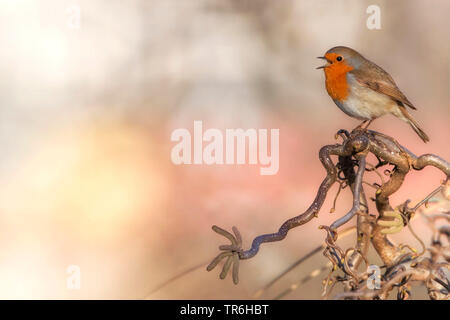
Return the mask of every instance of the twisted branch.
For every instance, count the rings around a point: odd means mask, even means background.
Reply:
[[[417,156],[401,145],[394,139],[378,132],[362,129],[356,129],[351,133],[342,129],[335,135],[343,139],[342,144],[327,145],[320,149],[319,158],[327,174],[320,186],[313,202],[305,212],[284,222],[277,232],[258,236],[254,239],[250,248],[243,251],[241,237],[237,228],[233,227],[234,235],[214,225],[213,230],[230,240],[231,244],[219,246],[221,253],[208,265],[207,270],[212,270],[222,260],[227,258],[220,275],[223,280],[233,264],[233,282],[238,283],[238,261],[255,257],[263,243],[283,240],[291,229],[307,223],[313,218],[318,216],[329,190],[334,183],[339,182],[340,187],[337,198],[342,186],[350,186],[353,194],[353,203],[351,209],[328,227],[322,226],[327,232],[324,253],[334,265],[328,279],[333,282],[331,276],[335,269],[340,268],[346,273],[343,279],[334,279],[334,283],[343,280],[348,297],[358,296],[355,292],[361,289],[360,282],[370,276],[366,273],[358,274],[357,269],[362,261],[369,263],[366,256],[370,242],[387,268],[386,273],[405,268],[405,274],[413,274],[424,281],[425,280],[416,275],[424,270],[412,272],[404,265],[418,258],[413,253],[405,254],[403,248],[408,245],[397,246],[389,240],[388,233],[401,230],[407,224],[417,210],[443,189],[442,185],[412,208],[408,207],[409,199],[393,209],[389,200],[390,196],[399,190],[406,176],[412,169],[421,170],[429,165],[445,173],[447,183],[450,176],[450,164],[436,155],[428,154]],[[357,239],[355,247],[343,250],[335,244],[338,228],[347,223],[357,215]],[[376,190],[374,199],[378,213],[377,217],[369,215],[367,202],[363,186],[364,171],[377,173],[381,181],[381,185],[373,184]],[[385,170],[390,176],[386,182],[376,169],[386,165],[393,165],[393,170]],[[404,298],[409,296],[409,285],[407,281],[400,285],[399,297]],[[380,161],[376,166],[367,164],[366,157],[370,152]],[[426,279],[429,288],[444,281],[441,277],[433,275],[433,281]],[[382,291],[369,297],[384,296],[392,289],[384,287]],[[389,285],[396,282],[398,276],[391,276],[385,281]],[[429,270],[438,270],[435,262],[430,262]],[[440,234],[450,234],[449,228],[441,228]],[[334,164],[330,156],[338,156],[338,162]],[[358,167],[356,174],[354,167]],[[333,210],[336,202],[335,198]]]

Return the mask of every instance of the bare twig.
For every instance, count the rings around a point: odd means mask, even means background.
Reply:
[[[345,292],[338,297],[343,298],[386,298],[393,287],[398,287],[398,299],[407,299],[410,295],[410,281],[420,281],[426,285],[431,298],[444,298],[448,296],[448,280],[440,270],[444,267],[439,259],[449,259],[446,249],[439,240],[442,234],[450,239],[450,226],[434,227],[435,239],[429,251],[433,253],[431,259],[423,257],[425,245],[411,227],[410,220],[416,211],[426,204],[440,192],[448,197],[450,170],[450,164],[436,155],[428,154],[417,156],[401,145],[393,138],[378,132],[364,129],[356,129],[350,133],[342,129],[335,135],[343,140],[341,144],[330,145],[320,148],[319,157],[327,173],[317,192],[315,199],[307,210],[301,214],[284,222],[277,232],[256,237],[248,250],[242,250],[242,239],[237,228],[233,227],[234,235],[214,225],[213,230],[230,240],[231,244],[219,246],[221,252],[207,267],[208,271],[212,270],[221,260],[227,258],[219,278],[224,278],[233,264],[233,282],[238,283],[238,260],[249,259],[256,255],[263,243],[283,240],[291,229],[307,223],[313,218],[317,217],[331,187],[335,182],[339,182],[339,188],[333,203],[332,212],[335,210],[336,200],[343,186],[350,186],[353,196],[352,208],[329,226],[321,226],[327,233],[325,243],[300,259],[263,288],[256,293],[260,295],[293,268],[322,249],[324,254],[332,264],[332,269],[327,278],[324,290],[325,295],[329,294],[328,285],[334,286],[339,282],[343,282]],[[446,175],[446,188],[440,186],[411,208],[408,207],[409,199],[394,209],[390,203],[390,197],[400,189],[406,176],[413,170],[421,170],[428,166],[435,167]],[[386,267],[383,284],[380,290],[369,292],[363,281],[370,276],[367,272],[358,273],[358,267],[363,260],[368,265],[367,253],[370,242]],[[357,236],[355,248],[342,249],[336,243],[338,228],[347,223],[357,215],[356,230]],[[423,250],[419,255],[408,245],[394,245],[387,236],[391,233],[401,230],[406,224],[414,237],[421,243]],[[375,201],[378,215],[369,215],[363,184],[376,188]],[[363,180],[364,171],[375,172],[379,177],[382,184],[370,184]],[[393,169],[387,170],[388,176],[387,182],[376,169],[389,164]],[[366,157],[371,153],[380,161],[376,166],[366,163]],[[296,289],[308,276],[277,296],[279,298]],[[332,276],[335,269],[341,269],[344,273],[344,277]],[[333,163],[330,156],[338,156],[338,163]],[[405,253],[403,248],[410,248],[412,253]],[[436,219],[428,218],[429,223],[433,224]]]

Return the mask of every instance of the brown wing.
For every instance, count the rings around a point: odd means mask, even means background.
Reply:
[[[416,111],[416,108],[406,97],[400,90],[395,83],[391,76],[380,67],[373,63],[367,60],[363,68],[355,69],[349,72],[354,75],[356,79],[360,84],[369,88],[373,90],[384,94],[390,97],[398,103],[401,103],[408,106]]]

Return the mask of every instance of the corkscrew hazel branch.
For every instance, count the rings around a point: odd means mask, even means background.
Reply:
[[[333,224],[329,227],[333,230],[335,230],[353,218],[360,209],[360,199],[362,187],[363,176],[365,171],[366,165],[366,155],[356,156],[359,160],[358,165],[359,166],[358,171],[356,175],[355,184],[353,195],[353,205],[350,211],[345,215],[339,219],[332,223]]]
[[[219,262],[225,258],[227,259],[220,274],[220,279],[225,279],[227,274],[232,266],[232,276],[234,284],[238,284],[239,280],[238,272],[239,270],[239,255],[242,251],[241,244],[242,246],[242,238],[240,233],[237,228],[233,225],[232,229],[234,236],[227,231],[215,225],[212,228],[212,230],[230,240],[231,245],[223,245],[219,246],[220,250],[224,251],[215,257],[211,263],[207,267],[207,271],[210,271],[216,267],[219,263]]]
[[[368,245],[371,241],[386,267],[391,268],[397,265],[399,260],[403,263],[405,256],[401,249],[390,242],[383,227],[401,228],[404,222],[408,223],[412,213],[439,191],[435,191],[426,199],[413,208],[408,208],[406,201],[400,210],[399,216],[389,203],[389,197],[401,187],[406,176],[411,169],[420,170],[428,166],[432,166],[442,171],[446,175],[447,183],[450,176],[450,164],[437,156],[429,154],[417,156],[402,146],[393,138],[371,130],[355,130],[350,133],[341,129],[336,136],[344,139],[341,144],[329,145],[321,148],[319,158],[328,173],[319,188],[313,202],[305,212],[284,222],[277,232],[256,237],[253,241],[250,249],[242,250],[242,240],[237,229],[233,227],[234,235],[214,225],[213,230],[230,240],[231,244],[219,246],[221,253],[206,267],[209,272],[222,260],[227,258],[219,278],[225,278],[232,265],[233,282],[238,283],[238,260],[248,259],[257,254],[262,243],[283,240],[291,229],[309,222],[313,218],[317,216],[332,185],[336,182],[343,183],[351,187],[353,194],[353,208],[329,227],[323,226],[327,230],[326,249],[324,253],[334,264],[333,270],[338,267],[342,269],[349,279],[336,279],[336,281],[343,281],[351,284],[350,289],[354,286],[359,287],[357,281],[366,275],[361,275],[356,272],[358,261],[367,261],[366,256]],[[376,185],[375,201],[379,217],[379,224],[375,223],[375,216],[368,214],[363,187],[363,176],[364,170],[370,172],[388,164],[394,167],[388,171],[389,180],[385,181],[378,172],[382,185]],[[351,220],[357,214],[357,242],[355,247],[344,252],[335,243],[336,229]],[[367,169],[365,159],[370,152],[378,159],[379,164]],[[331,159],[332,155],[339,156],[339,162],[335,165]],[[406,282],[401,289],[406,292],[408,287]],[[358,166],[358,173],[354,172],[354,166]],[[328,280],[331,280],[331,272]],[[405,297],[404,293],[399,296]]]

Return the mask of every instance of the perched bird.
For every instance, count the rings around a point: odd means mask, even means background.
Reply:
[[[430,140],[427,135],[409,113],[406,106],[416,109],[413,105],[399,89],[390,75],[380,67],[374,63],[368,60],[356,51],[350,48],[342,46],[338,46],[330,49],[326,52],[325,56],[317,58],[324,59],[328,62],[323,66],[318,67],[317,69],[323,68],[326,80],[325,81],[327,92],[339,108],[348,115],[364,121],[359,127],[368,122],[367,126],[375,119],[386,114],[391,114],[409,124],[425,143]]]

